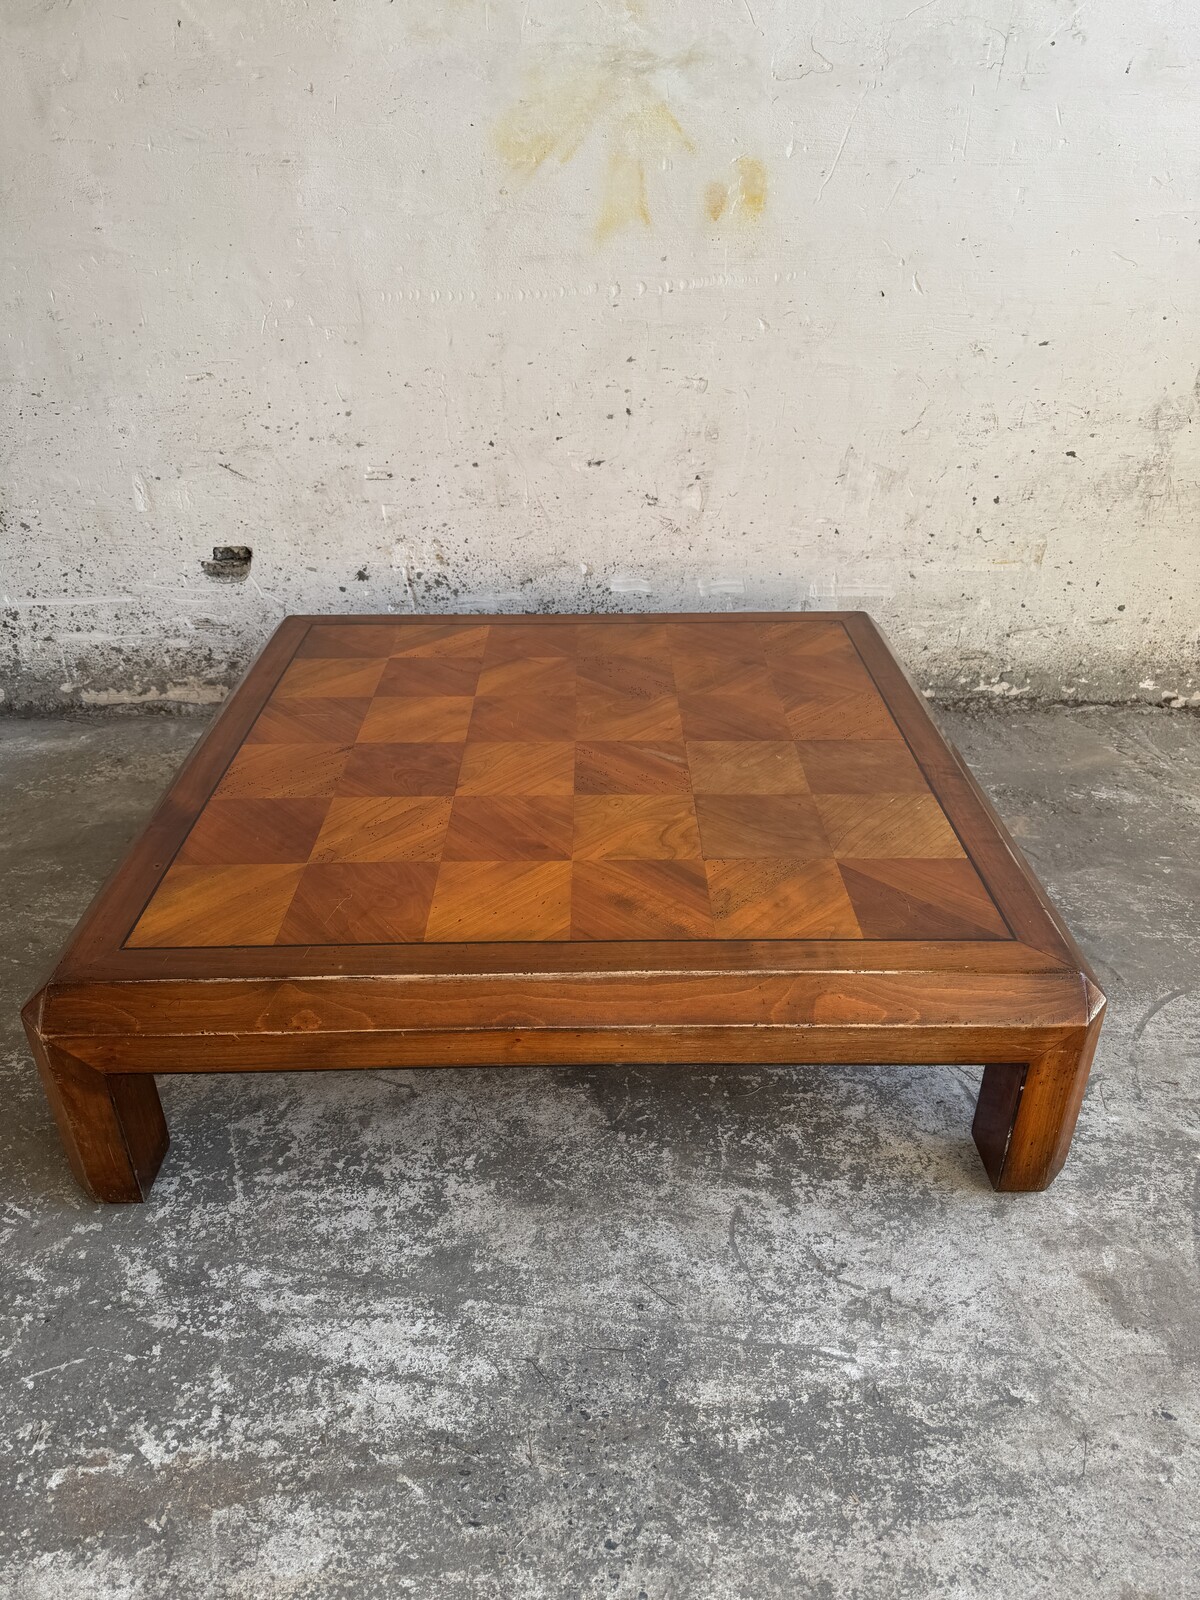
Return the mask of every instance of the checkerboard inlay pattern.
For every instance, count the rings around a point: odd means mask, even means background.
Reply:
[[[814,616],[765,622],[534,619],[492,626],[468,622],[322,623],[311,627],[126,942],[140,948],[485,941],[794,940],[993,940],[1011,937],[841,623]]]

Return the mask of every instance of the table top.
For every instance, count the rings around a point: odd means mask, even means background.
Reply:
[[[1039,952],[1050,963],[1078,964],[1078,955],[1034,879],[865,615],[834,614],[290,618],[281,626],[184,769],[128,860],[93,908],[60,970],[114,977],[456,971],[512,965],[663,969],[825,962],[853,968],[914,960],[1004,964],[1003,947]]]

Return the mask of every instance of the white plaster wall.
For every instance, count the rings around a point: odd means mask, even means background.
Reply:
[[[214,697],[285,611],[866,607],[880,617],[921,682],[934,690],[1182,698],[1194,695],[1200,603],[1200,9],[1193,0],[441,0],[2,0],[2,220],[4,685],[9,704]],[[233,584],[204,576],[199,560],[229,542],[254,547],[250,578]]]

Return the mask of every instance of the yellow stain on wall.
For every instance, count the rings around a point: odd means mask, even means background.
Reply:
[[[767,195],[767,174],[765,165],[759,158],[741,157],[736,163],[738,175],[738,186],[737,207],[748,219],[755,220],[761,217],[766,205]]]
[[[646,189],[646,166],[649,161],[664,159],[677,150],[692,151],[693,144],[665,102],[647,99],[645,103],[636,105],[624,115],[611,137],[606,179],[595,236],[600,243],[627,227],[640,223],[648,229],[651,225]]]
[[[555,154],[562,163],[568,162],[593,130],[613,92],[612,78],[599,68],[580,68],[561,75],[540,71],[530,74],[524,94],[495,126],[494,141],[499,154],[509,167],[529,178],[547,158]]]
[[[727,212],[733,218],[745,221],[758,221],[766,208],[768,183],[765,163],[758,158],[741,157],[734,163],[735,177],[728,184],[716,180],[706,186],[704,201],[705,212],[711,221],[718,222]]]
[[[638,222],[649,228],[651,223],[647,202],[644,163],[623,150],[610,151],[601,208],[596,227],[596,239],[603,241],[621,230]]]
[[[597,63],[553,72],[542,68],[528,77],[521,98],[505,113],[494,129],[494,146],[509,168],[528,179],[552,156],[564,164],[572,159],[591,134],[599,133],[607,147],[607,163],[595,236],[600,242],[630,226],[651,226],[646,173],[650,162],[666,163],[671,154],[695,148],[666,100],[655,90],[654,79],[665,60],[646,52],[617,52]]]

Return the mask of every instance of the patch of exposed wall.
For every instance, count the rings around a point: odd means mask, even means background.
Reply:
[[[426,7],[321,4],[47,7],[19,0],[0,19],[9,88],[0,107],[4,174],[0,677],[6,706],[208,701],[219,694],[285,611],[866,608],[882,620],[923,686],[939,694],[1200,700],[1200,216],[1200,12],[1184,0],[1019,0],[824,3],[704,0],[439,0]],[[203,570],[215,546],[254,549],[237,582]]]

